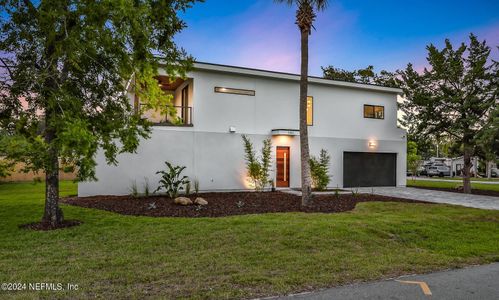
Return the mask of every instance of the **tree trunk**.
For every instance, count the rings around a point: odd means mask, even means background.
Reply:
[[[55,146],[51,144],[55,136],[54,130],[47,129],[45,140],[49,146],[47,161],[47,164],[45,168],[46,175],[45,208],[42,222],[49,223],[56,228],[63,220],[63,216],[62,211],[59,207],[59,169],[58,154]]]
[[[471,194],[470,172],[472,167],[471,158],[471,152],[469,146],[465,142],[464,147],[464,155],[463,160],[464,158],[463,179],[463,192],[467,194]]]
[[[57,82],[57,71],[58,60],[54,55],[56,52],[56,41],[63,39],[63,35],[57,34],[55,24],[52,24],[51,30],[55,32],[56,38],[46,40],[44,55],[44,60],[50,62],[47,68],[47,73],[53,75],[46,78],[43,89],[45,116],[44,120],[45,124],[45,132],[44,136],[45,142],[48,147],[47,155],[45,161],[45,181],[46,185],[45,198],[45,208],[42,222],[50,225],[56,227],[62,223],[63,219],[62,211],[59,207],[59,155],[57,145],[53,144],[57,136],[53,122],[57,117],[55,109],[57,99],[55,99],[54,93],[59,88]],[[67,76],[67,69],[65,64],[62,77],[64,81]]]
[[[309,159],[310,159],[308,138],[307,115],[308,78],[308,44],[309,32],[305,30],[301,29],[301,66],[300,89],[300,106],[299,111],[300,133],[301,164],[301,177],[302,199],[302,206],[306,206],[310,205],[312,195],[311,188],[311,175]]]
[[[45,118],[45,142],[48,146],[48,150],[45,165],[45,181],[46,185],[45,198],[45,208],[42,220],[43,223],[51,224],[51,226],[57,227],[63,220],[63,216],[62,211],[59,207],[59,169],[58,150],[54,142],[56,138],[56,131],[52,122],[55,116],[53,105],[50,93],[48,91],[46,95]],[[49,90],[53,90],[55,85],[53,80],[49,79],[46,84]]]

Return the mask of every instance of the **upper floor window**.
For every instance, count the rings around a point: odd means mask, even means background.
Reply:
[[[222,93],[233,94],[251,96],[255,96],[255,91],[253,90],[239,89],[233,88],[219,87],[215,87],[215,92],[218,93]]]
[[[313,98],[312,96],[308,96],[307,99],[307,124],[308,126],[312,126],[313,124]]]
[[[384,119],[384,106],[368,105],[364,105],[364,118],[383,119]]]

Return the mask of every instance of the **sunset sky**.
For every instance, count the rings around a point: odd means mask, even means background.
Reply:
[[[456,44],[466,40],[471,31],[491,46],[499,46],[499,0],[486,0],[464,1],[459,0],[407,1],[383,0],[374,1],[366,0],[343,0],[331,1],[326,11],[319,13],[315,25],[316,29],[310,39],[310,74],[322,76],[321,66],[331,65],[346,69],[354,69],[374,65],[376,70],[385,69],[391,71],[405,67],[406,63],[411,62],[419,69],[424,68],[426,53],[425,46],[431,42],[441,47],[446,37]],[[269,0],[248,1],[207,0],[203,3],[197,3],[182,16],[189,26],[176,38],[178,45],[183,47],[199,61],[297,73],[299,69],[299,32],[294,22],[295,8]],[[493,57],[499,58],[499,50],[494,47]]]

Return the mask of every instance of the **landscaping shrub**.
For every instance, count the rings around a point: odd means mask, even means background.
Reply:
[[[312,184],[314,188],[320,191],[326,189],[330,181],[329,172],[330,155],[328,153],[324,148],[320,152],[319,157],[312,156],[310,159],[310,165],[312,180]]]
[[[144,186],[143,184],[144,192],[144,196],[148,197],[150,194],[150,190],[149,179],[146,177],[144,177]]]
[[[269,177],[271,162],[271,139],[264,139],[261,151],[261,156],[257,157],[253,148],[253,144],[246,135],[242,135],[242,137],[244,144],[245,157],[248,175],[253,184],[255,189],[261,191],[268,185],[270,181]]]
[[[136,180],[132,180],[134,181],[131,181],[131,184],[129,188],[130,194],[131,196],[136,198],[137,196],[138,198],[139,194]]]
[[[165,162],[168,170],[164,170],[156,172],[156,174],[161,174],[161,179],[160,179],[158,188],[154,191],[156,192],[164,189],[170,198],[177,198],[179,191],[183,190],[185,185],[189,182],[188,176],[182,176],[181,178],[181,174],[186,167],[184,166],[174,166],[168,162]]]
[[[10,175],[13,170],[13,168],[14,164],[11,162],[4,159],[0,158],[0,178],[7,177]]]
[[[199,180],[196,177],[194,180],[194,187],[195,195],[198,195],[200,186]]]
[[[190,195],[191,191],[191,182],[188,180],[185,185],[185,195],[188,196]]]

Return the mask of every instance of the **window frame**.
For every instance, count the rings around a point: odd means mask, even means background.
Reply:
[[[385,107],[380,105],[378,105],[364,104],[363,109],[363,117],[369,119],[373,119],[384,120],[385,118]],[[373,117],[366,116],[366,107],[372,107]],[[383,111],[382,118],[376,117],[376,108],[382,108],[382,113]]]
[[[232,94],[246,96],[254,96],[256,95],[256,91],[254,90],[242,89],[225,87],[215,86],[214,88],[214,92],[217,93],[228,94]]]

